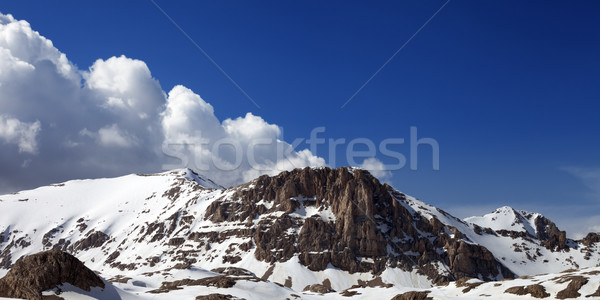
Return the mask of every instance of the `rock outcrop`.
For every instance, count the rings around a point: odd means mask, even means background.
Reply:
[[[402,294],[400,294],[392,298],[392,300],[432,300],[433,298],[428,296],[429,292],[430,291],[410,291]]]
[[[0,279],[0,297],[6,297],[32,299],[42,299],[42,291],[53,289],[65,283],[68,283],[79,288],[86,291],[90,291],[92,287],[97,287],[104,288],[105,285],[101,278],[92,271],[86,267],[83,263],[73,256],[67,253],[54,250],[50,250],[25,257],[14,264],[10,270],[4,278]]]
[[[499,262],[483,246],[467,244],[460,240],[460,233],[451,238],[446,232],[452,231],[435,218],[428,220],[401,202],[405,197],[386,184],[381,183],[367,171],[359,169],[343,168],[305,168],[281,173],[276,176],[262,176],[247,184],[237,187],[235,195],[212,203],[206,211],[205,218],[217,223],[224,222],[248,223],[260,216],[265,215],[250,235],[245,235],[253,240],[255,247],[254,253],[256,258],[269,263],[284,262],[297,255],[301,263],[314,271],[324,270],[329,264],[349,272],[371,272],[378,275],[386,266],[399,267],[405,270],[417,269],[436,282],[446,281],[464,277],[481,277],[490,279],[515,276]],[[434,265],[439,262],[448,267],[449,274],[442,275]],[[312,211],[312,215],[301,218],[296,216]]]
[[[539,284],[532,284],[534,285],[524,286],[517,286],[509,288],[505,290],[505,293],[508,293],[518,295],[525,295],[529,294],[533,297],[538,298],[546,298],[550,296],[550,294],[546,292],[546,291],[545,287]]]
[[[600,233],[595,233],[591,232],[593,233],[588,233],[581,241],[584,245],[589,247],[590,246],[593,244],[598,243],[600,243]]]
[[[510,278],[515,277],[513,273],[502,265],[498,263],[492,253],[484,247],[477,245],[467,243],[461,240],[451,240],[446,247],[450,263],[450,269],[455,278],[477,278],[481,274],[481,270],[488,271],[493,269],[499,267],[503,278]]]
[[[557,226],[552,222],[546,218],[537,218],[535,223],[537,228],[537,238],[542,241],[542,245],[549,249],[553,251],[559,251],[567,249],[567,241],[566,232],[559,230]]]

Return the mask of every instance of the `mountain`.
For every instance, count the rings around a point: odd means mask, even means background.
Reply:
[[[0,277],[22,258],[41,251],[54,250],[70,253],[102,277],[124,298],[132,299],[162,296],[191,298],[225,290],[210,297],[214,299],[243,298],[249,299],[320,298],[319,294],[361,297],[372,291],[384,292],[392,297],[411,291],[429,291],[438,298],[466,296],[457,285],[475,283],[492,291],[501,290],[484,282],[501,280],[498,287],[504,287],[512,278],[577,269],[583,272],[600,273],[600,234],[592,233],[580,241],[566,239],[566,233],[542,215],[503,207],[487,215],[463,220],[381,183],[367,171],[355,168],[305,168],[281,173],[275,176],[261,176],[250,182],[227,189],[188,169],[155,174],[139,174],[107,179],[76,180],[0,196]],[[68,282],[61,296],[85,292],[80,289],[70,289]],[[599,281],[590,280],[582,289],[595,289],[589,286]]]

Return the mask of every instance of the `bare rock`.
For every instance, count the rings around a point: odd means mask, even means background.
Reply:
[[[78,241],[73,244],[73,251],[80,251],[87,250],[91,248],[95,248],[100,247],[108,240],[109,240],[109,236],[103,232],[99,231],[94,231],[88,233],[86,237]]]
[[[538,298],[546,298],[550,296],[550,294],[546,292],[545,287],[539,284],[533,284],[535,285],[530,285],[525,287],[523,286],[517,286],[509,288],[504,292],[507,293],[519,295],[525,295],[529,294],[533,297]]]
[[[224,275],[237,276],[255,276],[255,274],[245,269],[236,267],[221,267],[213,269],[212,268],[211,272],[219,273]]]
[[[178,280],[170,282],[163,282],[160,288],[153,290],[149,291],[149,293],[159,294],[160,293],[167,293],[173,290],[181,289],[181,286],[203,286],[221,288],[230,288],[235,285],[237,280],[241,280],[260,281],[260,279],[253,277],[232,277],[224,275],[218,275],[220,276],[208,277],[200,279],[186,279]]]
[[[199,300],[245,300],[245,298],[240,298],[227,294],[223,294],[213,293],[213,294],[198,296],[194,299]]]
[[[581,287],[586,284],[589,280],[588,278],[581,276],[574,276],[569,278],[570,282],[566,288],[562,290],[557,293],[556,298],[559,299],[577,298],[581,296],[582,295],[578,292]]]
[[[480,281],[472,282],[467,282],[472,279],[474,278],[464,277],[456,281],[455,283],[457,287],[464,287],[464,290],[463,288],[462,293],[467,293],[473,289],[476,288],[482,284],[484,283]]]
[[[407,198],[388,185],[381,183],[366,170],[346,168],[306,168],[283,172],[273,177],[264,175],[251,182],[234,188],[235,194],[228,198],[217,199],[207,209],[204,218],[213,222],[240,222],[249,224],[260,215],[277,212],[276,216],[265,216],[243,236],[251,236],[253,246],[243,248],[249,251],[253,248],[256,259],[269,263],[284,262],[297,255],[301,263],[313,271],[322,271],[330,265],[351,273],[368,271],[377,276],[388,266],[409,271],[417,269],[435,282],[447,281],[465,277],[475,277],[480,273],[484,280],[494,280],[499,275],[506,277],[514,277],[513,273],[493,257],[488,250],[481,246],[471,246],[462,240],[465,236],[455,228],[449,228],[434,217],[430,221],[401,203]],[[310,208],[320,212],[327,210],[329,218],[318,215],[306,218],[295,217],[294,211]],[[441,274],[435,266],[439,263],[450,266],[451,275]],[[415,258],[403,253],[419,253]],[[448,231],[454,232],[453,238],[449,236]]]
[[[316,293],[323,294],[334,292],[335,292],[333,289],[329,288],[322,284],[315,284],[307,286],[302,290],[304,291],[308,291]]]
[[[47,290],[55,288],[62,284],[67,283],[86,291],[90,291],[92,287],[97,287],[104,288],[105,285],[102,279],[84,265],[83,263],[73,256],[67,253],[54,250],[50,250],[25,257],[17,262],[13,266],[4,278],[0,279],[0,297],[7,297],[33,299],[42,299],[41,292]]]
[[[400,294],[392,298],[391,300],[430,300],[434,299],[432,297],[428,297],[429,291],[410,291],[402,294]]]
[[[447,246],[450,265],[450,269],[456,278],[472,277],[476,279],[483,269],[491,275],[499,275],[499,272],[505,278],[514,278],[514,274],[502,264],[498,263],[492,253],[484,247],[479,245],[467,243],[461,240],[457,241],[451,241]]]
[[[555,251],[559,251],[564,250],[568,248],[567,244],[566,231],[560,231],[556,225],[545,217],[539,217],[535,219],[536,230],[537,232],[537,238],[542,241],[541,244],[550,250]]]
[[[586,246],[591,246],[591,245],[596,243],[600,243],[600,233],[588,233],[580,242]]]

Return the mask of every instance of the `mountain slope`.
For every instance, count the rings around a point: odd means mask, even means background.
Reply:
[[[566,269],[598,266],[600,262],[600,236],[592,234],[582,241],[567,240],[551,221],[541,215],[502,208],[490,215],[460,220],[441,210],[397,191],[360,169],[305,168],[282,173],[274,177],[262,176],[246,184],[226,189],[187,169],[148,175],[130,175],[112,179],[76,180],[0,197],[0,276],[21,257],[44,250],[55,249],[70,252],[105,278],[120,282],[125,278],[134,278],[148,289],[159,289],[164,282],[187,278],[206,277],[206,270],[228,267],[242,268],[260,279],[278,283],[298,291],[315,284],[324,285],[333,290],[342,291],[356,285],[384,286],[388,284],[414,288],[430,288],[437,283],[472,277],[484,280],[497,280],[522,275],[559,272]]]

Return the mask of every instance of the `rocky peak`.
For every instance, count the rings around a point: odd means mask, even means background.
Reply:
[[[256,248],[254,252],[257,259],[270,263],[287,261],[296,254],[301,263],[314,271],[324,270],[329,264],[350,272],[371,272],[376,275],[388,266],[411,270],[416,268],[439,281],[468,276],[488,278],[509,277],[513,274],[496,261],[486,248],[479,246],[468,246],[462,241],[449,237],[447,228],[436,219],[427,220],[402,203],[404,195],[381,183],[366,170],[354,168],[306,168],[283,172],[276,176],[262,176],[251,182],[237,187],[233,196],[213,202],[206,211],[205,217],[215,222],[245,222],[253,227],[253,242]],[[450,274],[442,275],[434,265],[438,262],[446,265]]]
[[[561,230],[549,219],[538,213],[533,213],[522,210],[517,210],[509,206],[505,206],[495,210],[491,213],[480,217],[471,217],[464,220],[484,228],[488,227],[494,230],[502,236],[519,237],[524,237],[532,239],[537,239],[541,245],[553,251],[560,251],[568,248],[567,243],[566,232]]]
[[[208,177],[204,176],[193,170],[189,168],[184,168],[182,169],[178,169],[167,172],[167,174],[172,174],[184,179],[195,182],[199,185],[204,188],[213,189],[218,189],[222,190],[226,188],[216,183]]]
[[[388,191],[388,186],[383,185],[367,171],[355,168],[340,168],[336,169],[324,168],[306,168],[283,172],[276,176],[270,177],[265,175],[258,178],[252,183],[256,186],[251,192],[242,194],[250,199],[263,199],[267,201],[274,201],[277,207],[292,210],[300,206],[296,197],[302,196],[308,198],[314,198],[316,206],[330,207],[336,216],[340,216],[355,209],[362,210],[372,219],[374,212],[374,206],[379,205],[390,204],[392,199]]]

